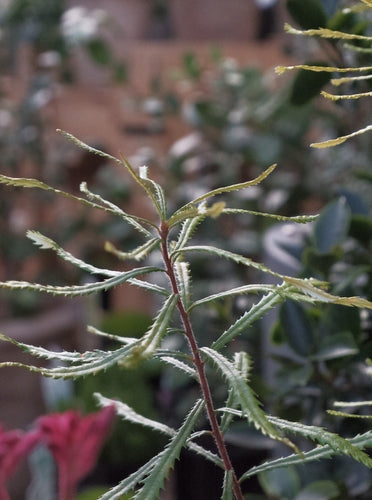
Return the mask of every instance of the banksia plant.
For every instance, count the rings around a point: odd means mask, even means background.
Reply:
[[[315,216],[284,217],[237,208],[228,208],[235,192],[258,185],[276,168],[273,164],[256,178],[238,184],[217,188],[194,199],[169,214],[164,189],[149,176],[147,168],[140,168],[138,172],[123,158],[116,158],[86,145],[68,133],[62,132],[71,141],[93,154],[98,154],[124,169],[150,200],[154,212],[149,219],[127,213],[123,209],[89,190],[85,182],[81,186],[81,196],[70,194],[35,179],[0,176],[0,182],[9,186],[46,190],[110,214],[136,229],[144,241],[137,248],[124,251],[107,242],[106,249],[120,261],[137,263],[128,271],[99,268],[82,260],[64,249],[56,242],[36,231],[30,231],[26,234],[39,248],[53,251],[61,258],[89,274],[103,276],[102,280],[74,286],[58,286],[17,281],[1,282],[0,287],[9,290],[28,290],[66,297],[84,296],[124,284],[141,288],[156,296],[159,309],[146,333],[139,339],[108,334],[94,327],[88,327],[88,332],[117,341],[118,347],[112,350],[96,350],[84,352],[57,352],[19,342],[1,333],[1,340],[13,343],[26,352],[48,361],[61,362],[54,367],[26,366],[29,370],[54,378],[75,378],[96,373],[117,364],[127,371],[154,358],[197,381],[200,389],[200,396],[184,417],[183,423],[176,429],[141,415],[125,404],[96,393],[100,406],[114,406],[118,415],[125,420],[150,428],[167,436],[169,441],[165,448],[136,471],[102,496],[103,500],[114,499],[131,492],[136,500],[157,499],[170,472],[184,447],[200,455],[224,471],[221,499],[243,500],[244,481],[259,473],[295,464],[303,464],[340,454],[349,456],[368,467],[372,467],[372,460],[363,449],[372,445],[372,431],[346,439],[322,428],[280,419],[265,412],[251,385],[250,372],[253,361],[247,351],[230,353],[229,344],[248,331],[256,321],[287,299],[313,304],[320,303],[340,304],[346,307],[372,308],[372,303],[360,297],[338,297],[326,291],[326,284],[315,279],[300,279],[280,274],[245,256],[207,244],[196,244],[193,237],[197,230],[202,238],[203,221],[209,219],[258,216],[303,223],[314,220]],[[205,296],[194,297],[192,282],[193,267],[190,258],[193,254],[203,255],[217,266],[218,259],[226,259],[261,274],[274,276],[279,284],[247,284]],[[258,464],[237,476],[224,436],[234,420],[240,420],[281,444],[288,450],[284,457]],[[212,345],[200,347],[203,333],[195,330],[193,322],[194,310],[246,294],[257,297],[252,306],[222,331],[216,331]],[[216,407],[208,376],[209,370],[215,370],[223,377],[226,387],[226,400],[222,407]],[[182,333],[188,347],[188,352],[166,349],[164,338]],[[214,438],[215,450],[205,449],[197,440],[205,432]],[[155,252],[158,265],[139,264]],[[209,425],[202,431],[197,427],[204,413]],[[5,362],[0,366],[25,366],[19,363]],[[303,452],[299,447],[305,438],[307,445]],[[159,274],[163,279],[152,279]]]

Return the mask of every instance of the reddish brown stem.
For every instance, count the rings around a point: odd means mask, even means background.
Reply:
[[[233,487],[234,495],[236,500],[244,500],[240,486],[234,470],[219,426],[214,407],[210,387],[205,372],[205,362],[202,360],[196,339],[193,330],[189,316],[185,308],[181,298],[179,298],[177,305],[180,316],[185,329],[185,334],[187,338],[193,358],[193,362],[197,371],[201,389],[206,406],[206,410],[211,427],[213,436],[219,453],[224,465],[225,471],[232,471],[233,477]],[[170,280],[173,292],[179,295],[179,290],[175,275],[174,269],[169,255],[167,242],[168,238],[169,228],[167,223],[163,221],[161,225],[160,232],[162,243],[162,254],[168,276]]]

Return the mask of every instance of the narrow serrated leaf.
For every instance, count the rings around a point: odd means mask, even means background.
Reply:
[[[256,285],[245,285],[211,295],[198,300],[193,302],[188,308],[188,312],[190,312],[195,308],[208,303],[227,298],[237,295],[242,295],[250,293],[257,294],[270,292],[274,291],[277,287],[276,285],[258,284]]]
[[[154,356],[169,364],[191,377],[198,380],[197,371],[189,365],[179,359],[180,353],[166,350],[158,350]]]
[[[56,378],[75,378],[91,374],[95,374],[102,370],[105,370],[111,366],[116,364],[124,358],[130,356],[133,348],[139,341],[131,343],[113,351],[104,351],[100,350],[88,351],[81,353],[52,352],[42,348],[22,343],[1,334],[0,339],[11,342],[24,351],[34,356],[50,360],[51,359],[58,360],[71,365],[65,366],[60,366],[51,368],[28,365],[16,362],[6,362],[0,363],[0,367],[22,367],[47,377]]]
[[[124,252],[117,249],[112,243],[108,242],[105,243],[105,250],[119,258],[121,260],[128,260],[132,259],[138,261],[142,260],[146,257],[159,245],[160,239],[156,237],[147,241],[133,250],[129,252]]]
[[[234,353],[234,365],[241,374],[243,380],[248,381],[248,377],[250,369],[250,362],[248,354],[245,352]],[[220,425],[221,432],[224,434],[228,429],[234,417],[233,413],[224,412],[222,415]],[[226,401],[226,407],[238,409],[239,401],[231,387],[228,392],[228,397]]]
[[[31,188],[36,188],[53,192],[53,193],[76,201],[94,208],[99,209],[111,214],[119,217],[134,227],[139,231],[149,237],[153,236],[151,232],[147,230],[145,226],[150,225],[148,226],[156,227],[151,221],[135,216],[129,215],[122,210],[115,206],[115,208],[104,206],[84,198],[79,197],[67,192],[52,187],[38,180],[30,178],[15,178],[6,176],[0,174],[0,183],[16,187]]]
[[[65,286],[57,286],[37,284],[23,281],[14,281],[0,282],[0,288],[15,290],[29,290],[51,294],[57,296],[66,296],[71,297],[87,295],[109,289],[129,281],[131,279],[139,275],[162,271],[162,269],[150,266],[152,267],[144,267],[133,269],[130,271],[116,275],[105,280],[100,281],[83,285]]]
[[[282,285],[276,287],[266,295],[257,303],[252,306],[250,310],[245,312],[241,317],[226,330],[222,334],[213,344],[212,349],[219,350],[233,339],[245,331],[255,322],[260,319],[270,310],[280,303],[284,301],[286,297],[285,292],[287,285]]]
[[[174,262],[174,268],[177,281],[180,292],[181,299],[185,307],[187,308],[190,302],[191,297],[190,286],[191,277],[190,273],[189,264],[190,263],[178,260]]]
[[[190,435],[197,422],[204,407],[204,401],[198,400],[187,416],[185,422],[164,450],[159,454],[156,462],[149,475],[143,481],[143,486],[134,497],[135,500],[154,500],[158,498],[159,491],[163,488],[165,479],[166,479],[170,470],[174,465],[175,462],[179,457],[182,448],[185,446]]]
[[[370,97],[372,96],[372,92],[367,92],[351,94],[344,94],[338,95],[330,93],[325,91],[321,91],[321,95],[324,97],[333,101],[343,100],[358,99],[364,97]]]
[[[124,403],[104,397],[100,394],[96,393],[95,396],[101,406],[108,406],[115,405],[116,413],[127,421],[147,427],[173,438],[177,435],[177,431],[173,428],[166,425],[143,416],[134,411],[134,410]],[[223,469],[223,462],[218,456],[208,450],[205,449],[191,440],[199,436],[196,432],[195,435],[191,435],[189,440],[186,445],[189,449],[202,456],[219,467]]]
[[[173,214],[172,219],[178,216],[182,212],[193,206],[198,205],[209,198],[225,193],[228,193],[241,190],[249,187],[254,186],[260,183],[276,168],[276,164],[274,164],[269,167],[261,174],[259,176],[252,180],[241,183],[231,185],[218,188],[208,192],[202,195],[191,201],[182,207]]]
[[[304,69],[305,70],[319,72],[330,72],[332,73],[337,72],[342,73],[355,72],[372,71],[372,66],[343,67],[323,66],[300,64],[299,65],[285,66],[276,66],[275,70],[277,74],[282,74],[287,71]]]
[[[328,445],[322,445],[324,446],[319,446],[309,451],[304,452],[300,454],[292,454],[288,456],[266,462],[258,466],[253,467],[243,474],[240,479],[241,482],[261,472],[267,471],[279,468],[297,465],[303,465],[307,463],[324,459],[330,459],[337,453]],[[368,431],[367,433],[350,439],[349,443],[356,448],[360,450],[368,447],[372,447],[372,432]]]
[[[268,420],[265,413],[260,407],[259,403],[254,393],[242,376],[241,371],[225,357],[220,353],[210,348],[204,347],[200,350],[216,365],[235,394],[244,415],[251,423],[264,434],[275,440],[282,442],[295,449],[297,448],[287,439],[280,435],[273,425]]]
[[[155,353],[156,349],[159,347],[162,340],[167,331],[167,329],[172,318],[173,313],[179,299],[178,294],[172,294],[167,298],[149,330],[140,340],[140,341],[133,349],[131,355],[123,360],[123,364],[126,366],[136,365],[138,362],[148,358]]]
[[[285,221],[299,223],[307,223],[312,222],[318,218],[318,215],[312,215],[290,216],[285,216],[277,214],[253,211],[253,210],[240,209],[224,208],[222,213],[227,215],[231,214],[236,215],[236,214],[249,215],[260,216],[274,219],[280,221]]]
[[[333,147],[339,145],[343,143],[347,140],[353,137],[364,134],[365,133],[372,130],[372,125],[369,125],[352,133],[343,136],[337,137],[339,138],[324,141],[310,144],[310,146],[316,148],[320,149],[329,147]]]
[[[174,245],[173,249],[176,251],[182,249],[188,242],[194,233],[198,226],[206,217],[198,215],[187,219],[183,221],[181,228],[180,233],[177,240]]]
[[[285,26],[285,31],[290,34],[300,35],[307,36],[319,36],[323,38],[330,39],[353,40],[362,40],[372,42],[372,37],[358,34],[339,31],[326,28],[313,29],[303,30],[299,30],[286,23]]]
[[[234,496],[233,491],[233,471],[231,470],[226,470],[224,476],[223,486],[223,490],[221,498],[221,500],[233,500]]]
[[[136,471],[109,490],[98,499],[101,500],[120,500],[124,494],[132,492],[136,489],[137,485],[140,484],[141,480],[149,474],[155,465],[158,459],[159,455],[153,457],[145,464]]]
[[[89,264],[82,260],[75,257],[70,253],[65,250],[59,246],[56,242],[37,231],[29,230],[26,234],[29,239],[30,239],[37,245],[42,249],[49,249],[55,251],[59,257],[68,262],[90,273],[99,275],[112,277],[119,276],[123,273],[122,272],[109,270],[108,269],[98,268]]]

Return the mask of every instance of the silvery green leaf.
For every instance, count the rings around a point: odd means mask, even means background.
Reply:
[[[240,370],[224,356],[220,353],[208,347],[204,347],[200,349],[218,368],[232,390],[242,410],[243,415],[259,430],[264,434],[274,439],[282,442],[293,448],[296,448],[289,440],[281,436],[275,427],[269,421],[264,411],[260,408],[260,404],[252,390],[244,379]]]
[[[44,376],[55,378],[75,378],[91,374],[95,374],[102,370],[105,370],[111,366],[120,362],[127,357],[131,356],[133,348],[138,344],[138,340],[113,351],[105,351],[101,350],[87,351],[83,353],[75,352],[54,352],[38,347],[19,342],[3,335],[0,335],[0,340],[8,341],[14,344],[24,351],[32,355],[46,359],[54,359],[70,364],[67,366],[60,366],[51,368],[28,365],[16,362],[6,362],[0,363],[0,367],[21,367],[26,368],[30,371],[38,373]]]
[[[31,290],[50,294],[58,296],[67,296],[71,297],[87,295],[112,288],[126,282],[139,275],[162,271],[162,269],[154,267],[141,267],[122,273],[101,281],[83,285],[65,286],[57,286],[37,284],[23,281],[14,281],[0,282],[0,288],[15,290]]]
[[[135,364],[139,361],[148,358],[155,353],[167,331],[167,329],[171,320],[179,298],[177,294],[173,294],[168,297],[147,333],[145,333],[138,343],[132,350],[131,356],[128,357],[124,360],[125,366],[131,366]]]

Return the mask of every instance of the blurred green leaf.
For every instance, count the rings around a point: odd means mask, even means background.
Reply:
[[[326,337],[321,339],[320,346],[318,352],[314,355],[314,359],[319,360],[328,360],[357,354],[359,351],[352,334],[348,332],[344,332]]]
[[[314,348],[314,340],[312,327],[303,307],[299,304],[291,300],[287,300],[280,309],[280,322],[289,345],[299,355],[306,357],[312,353]]]
[[[287,9],[291,16],[299,25],[303,29],[315,29],[327,26],[327,16],[322,3],[320,0],[287,0]]]
[[[333,500],[339,497],[340,491],[338,487],[334,482],[327,480],[322,480],[311,483],[301,490],[294,500]]]
[[[269,497],[277,498],[283,500],[291,500],[298,492],[300,488],[300,479],[298,474],[295,469],[296,468],[289,467],[282,469],[275,469],[263,472],[259,474],[259,481],[262,488]]]
[[[81,493],[77,496],[76,500],[96,500],[102,496],[102,495],[108,491],[108,487],[94,487],[86,490]],[[131,500],[133,497],[133,495],[126,494],[122,494],[118,500]]]
[[[316,221],[314,231],[314,239],[316,250],[321,254],[331,253],[335,248],[343,242],[347,234],[349,228],[351,215],[350,210],[346,202],[345,198],[341,198],[330,203],[325,207]]]
[[[323,87],[332,79],[332,73],[328,72],[317,72],[300,69],[297,73],[293,81],[290,97],[290,102],[294,105],[301,106],[307,103],[313,98],[318,96]],[[327,63],[316,61],[310,61],[305,64],[311,66],[327,66]]]
[[[108,65],[112,59],[112,55],[110,50],[107,44],[103,40],[98,38],[94,38],[87,42],[86,49],[93,61],[99,65],[104,66]]]
[[[349,234],[353,237],[359,241],[364,244],[369,244],[372,238],[372,222],[370,216],[360,215],[352,215],[351,220]]]
[[[185,70],[188,77],[194,80],[198,80],[200,78],[201,74],[202,71],[199,63],[194,53],[185,53],[183,57],[183,65]]]

